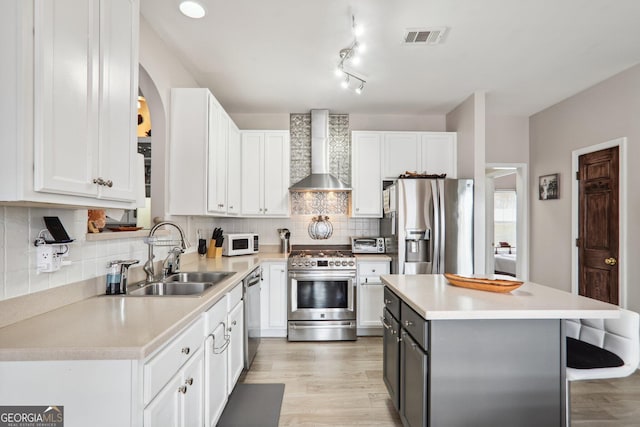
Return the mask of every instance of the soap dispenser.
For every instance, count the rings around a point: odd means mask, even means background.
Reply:
[[[128,278],[128,270],[130,266],[139,263],[139,260],[118,260],[116,261],[111,261],[107,267],[106,294],[109,295],[126,294]]]

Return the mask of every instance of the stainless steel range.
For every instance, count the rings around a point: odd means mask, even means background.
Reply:
[[[356,340],[356,260],[348,246],[323,246],[321,250],[311,247],[294,247],[289,257],[288,266],[288,341],[311,341]]]

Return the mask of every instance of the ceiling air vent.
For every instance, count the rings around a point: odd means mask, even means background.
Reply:
[[[414,28],[405,30],[403,44],[414,45],[434,45],[442,42],[448,27],[435,27],[433,28],[426,28],[416,29]]]

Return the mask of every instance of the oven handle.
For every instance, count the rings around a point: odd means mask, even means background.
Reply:
[[[340,324],[336,324],[332,323],[333,324],[315,325],[299,325],[290,321],[290,327],[293,329],[334,329],[347,327],[351,328],[355,328],[356,326],[354,322],[341,322]]]
[[[349,279],[355,279],[356,275],[355,271],[351,272],[339,271],[328,271],[315,271],[311,273],[309,272],[289,271],[288,274],[289,278],[300,279],[316,279],[321,278],[342,279],[340,278]]]

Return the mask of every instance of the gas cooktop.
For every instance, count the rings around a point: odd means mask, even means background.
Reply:
[[[313,247],[295,248],[290,252],[288,263],[289,270],[300,270],[333,269],[355,269],[355,258],[351,251],[342,247],[331,247],[327,246],[314,248]]]

